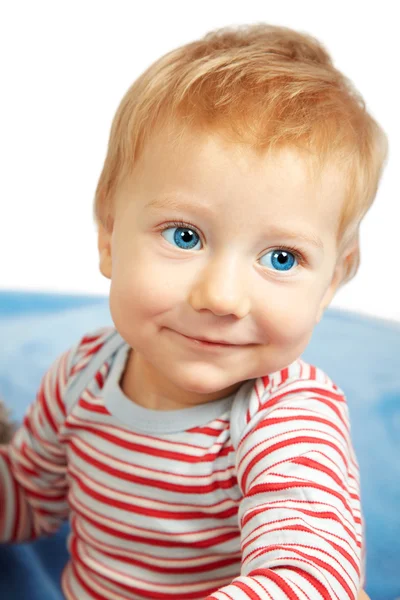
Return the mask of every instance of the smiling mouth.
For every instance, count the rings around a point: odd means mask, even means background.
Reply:
[[[196,338],[188,336],[184,336],[186,337],[190,337],[188,338],[191,339],[208,344],[217,345],[233,346],[239,344],[233,344],[226,342],[218,340],[212,341],[214,340],[210,340],[203,338]]]
[[[188,339],[203,345],[213,347],[235,347],[238,345],[234,344],[230,344],[223,342],[213,342],[206,340],[205,340],[198,338],[192,338],[185,336]]]
[[[223,344],[215,342],[209,342],[206,340],[202,340],[195,338],[188,337],[187,335],[180,334],[184,338],[193,344],[195,344],[199,347],[213,349],[211,348],[217,349],[221,349],[235,348],[239,348],[239,346],[232,344]]]
[[[252,344],[232,344],[224,342],[213,342],[205,339],[199,338],[195,338],[176,332],[179,335],[190,342],[197,345],[198,347],[209,348],[213,348],[217,349],[218,348],[222,349],[235,348],[240,348],[244,346],[249,346]]]

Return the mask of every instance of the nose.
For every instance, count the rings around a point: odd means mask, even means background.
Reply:
[[[243,267],[239,266],[238,261],[229,256],[221,256],[209,261],[201,271],[191,287],[189,301],[192,307],[197,311],[208,310],[218,316],[233,315],[239,318],[243,318],[250,312],[251,304],[249,290],[249,286],[243,271]]]

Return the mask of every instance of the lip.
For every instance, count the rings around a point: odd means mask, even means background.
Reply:
[[[194,338],[190,336],[186,336],[184,337],[189,337],[190,339],[194,339],[194,340],[203,342],[216,345],[223,345],[230,346],[239,345],[237,344],[233,344],[220,340],[208,340],[210,339],[199,337],[201,338]]]
[[[193,338],[185,335],[178,332],[174,332],[183,338],[193,345],[195,345],[199,348],[220,350],[234,348],[238,348],[242,345],[232,344],[228,344],[224,342],[211,342],[207,340],[198,338]]]

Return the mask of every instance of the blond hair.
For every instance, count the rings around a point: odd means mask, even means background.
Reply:
[[[359,224],[374,200],[387,155],[387,137],[378,123],[367,111],[364,100],[347,78],[335,68],[327,51],[319,41],[309,35],[283,27],[259,24],[212,31],[199,40],[171,51],[151,65],[131,86],[120,103],[112,124],[107,154],[95,195],[95,219],[109,230],[112,220],[114,195],[120,181],[131,172],[147,140],[156,127],[172,122],[178,126],[223,132],[234,141],[248,144],[256,151],[269,152],[286,147],[293,147],[309,158],[316,176],[329,161],[335,161],[346,181],[346,195],[338,236],[342,249],[358,236]],[[358,244],[347,265],[343,281],[351,279],[357,271],[359,260]]]

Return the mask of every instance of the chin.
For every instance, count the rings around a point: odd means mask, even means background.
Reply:
[[[199,381],[188,380],[182,385],[181,381],[179,387],[187,392],[206,395],[213,394],[218,392],[230,386],[218,385],[217,384],[213,385],[211,381],[206,384],[203,380]]]
[[[213,377],[204,373],[204,375],[200,375],[197,373],[192,376],[183,374],[178,380],[174,382],[176,385],[187,392],[207,395],[214,394],[232,386],[236,383],[239,383],[236,380],[228,381],[223,378],[214,376]]]

